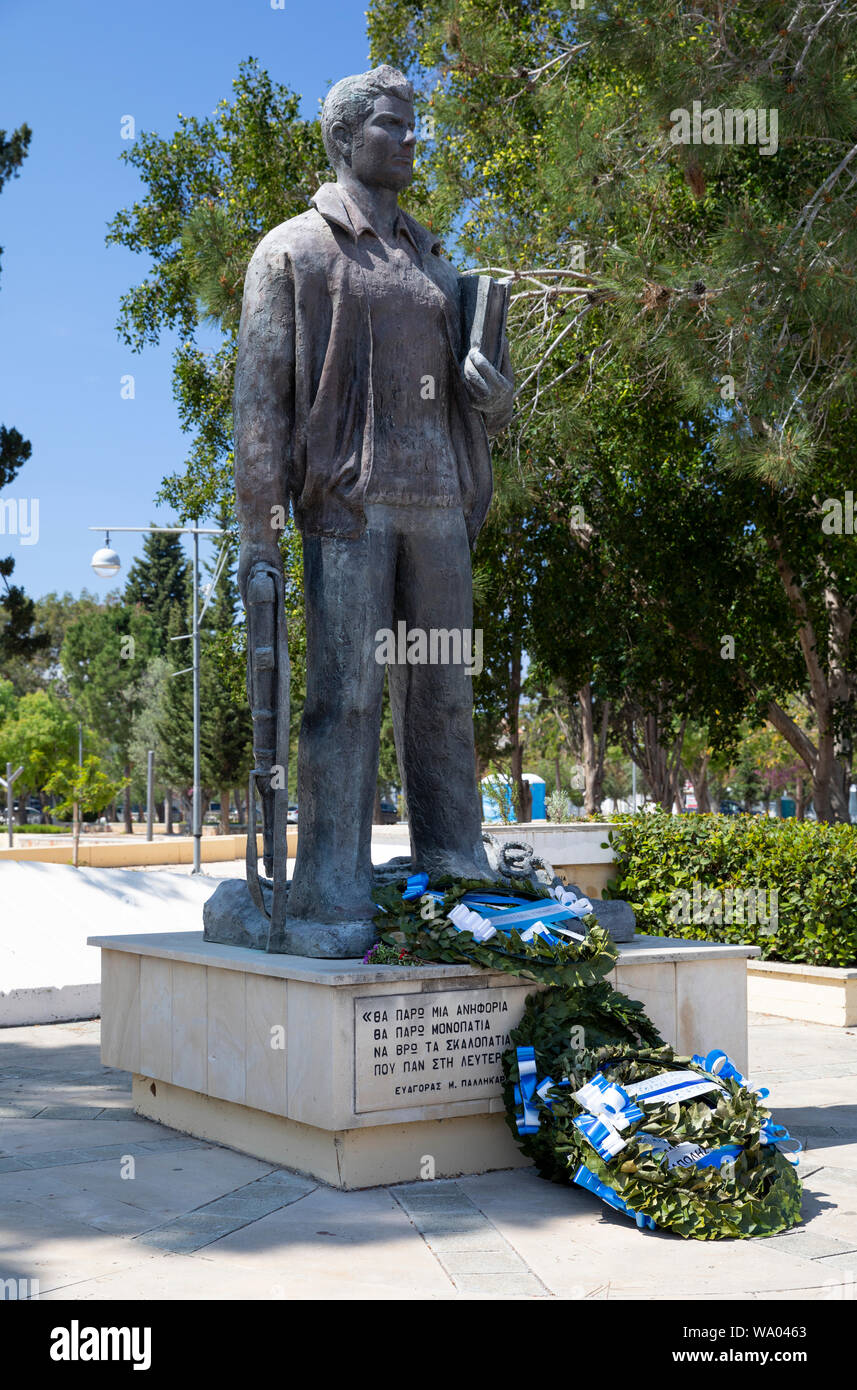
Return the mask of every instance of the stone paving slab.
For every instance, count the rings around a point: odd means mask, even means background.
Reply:
[[[800,1230],[764,1240],[708,1243],[682,1240],[663,1232],[644,1233],[581,1190],[544,1183],[529,1169],[347,1193],[135,1116],[129,1104],[130,1077],[100,1065],[97,1022],[0,1030],[0,1277],[38,1278],[47,1299],[181,1299],[336,1300],[639,1299],[856,1300],[857,1280],[857,1031],[755,1017],[751,1019],[751,1078],[770,1087],[775,1117],[806,1143],[799,1170],[805,1182],[804,1221]],[[121,1174],[133,1158],[133,1179]]]
[[[159,1140],[176,1141],[177,1132],[155,1122],[135,1115],[131,1120],[117,1122],[106,1133],[101,1124],[91,1120],[38,1120],[34,1117],[17,1116],[12,1119],[0,1120],[0,1153],[6,1156],[20,1156],[29,1152],[46,1152],[50,1150]]]
[[[201,1141],[189,1139],[164,1140],[157,1144],[132,1142],[123,1144],[104,1144],[87,1147],[31,1152],[12,1158],[12,1162],[18,1165],[17,1171],[80,1165],[91,1162],[104,1162],[160,1152],[177,1152],[200,1147]]]
[[[310,1179],[304,1179],[290,1173],[277,1171],[181,1216],[163,1226],[152,1229],[138,1238],[142,1244],[165,1251],[188,1252],[200,1249],[229,1234],[297,1201],[315,1188],[316,1184]]]
[[[765,1245],[767,1250],[783,1251],[807,1260],[815,1260],[841,1254],[853,1253],[857,1265],[857,1242],[837,1240],[805,1227],[766,1238]]]
[[[461,1293],[492,1297],[548,1297],[548,1291],[497,1229],[470,1199],[457,1182],[401,1185],[391,1189],[418,1231]]]
[[[390,1298],[396,1299],[457,1297],[455,1286],[390,1191],[380,1188],[346,1193],[319,1185],[304,1197],[198,1251],[191,1259],[196,1263],[210,1263],[220,1269],[224,1287],[230,1287],[235,1271],[267,1273],[269,1297],[287,1298],[320,1297],[333,1299]]]
[[[133,1178],[123,1176],[128,1167],[113,1160],[85,1165],[23,1170],[7,1176],[0,1186],[0,1231],[15,1225],[4,1209],[7,1202],[33,1202],[65,1219],[84,1220],[98,1230],[112,1230],[118,1235],[130,1237],[175,1220],[187,1212],[235,1191],[271,1171],[271,1166],[249,1157],[202,1144],[190,1149],[144,1154],[134,1160]]]

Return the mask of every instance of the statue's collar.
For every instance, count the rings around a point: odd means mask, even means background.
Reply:
[[[324,183],[310,201],[325,219],[338,225],[356,240],[362,234],[368,232],[377,237],[377,232],[347,191],[337,183]],[[431,232],[420,224],[402,209],[398,211],[399,227],[410,240],[419,254],[440,253],[440,244]]]

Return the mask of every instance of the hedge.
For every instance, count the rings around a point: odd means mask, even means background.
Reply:
[[[733,818],[711,814],[670,815],[661,813],[632,816],[615,824],[607,836],[616,856],[617,873],[605,895],[628,900],[637,912],[637,930],[654,935],[759,945],[764,959],[840,967],[857,966],[857,826],[823,824],[745,815]]]

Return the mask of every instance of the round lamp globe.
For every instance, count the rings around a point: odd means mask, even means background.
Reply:
[[[101,577],[111,577],[119,571],[121,564],[119,554],[108,545],[96,551],[91,560],[91,565],[95,573]]]

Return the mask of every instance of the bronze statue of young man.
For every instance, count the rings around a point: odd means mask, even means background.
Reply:
[[[234,400],[235,472],[241,536],[240,581],[245,599],[251,574],[281,572],[276,523],[290,503],[303,539],[307,634],[307,690],[298,757],[299,841],[282,949],[308,955],[354,956],[373,941],[371,838],[385,665],[377,659],[377,636],[382,629],[472,630],[470,552],[484,520],[493,491],[488,436],[507,426],[513,409],[513,383],[505,339],[498,368],[463,342],[459,273],[441,256],[436,237],[398,207],[398,194],[412,182],[415,139],[412,88],[402,74],[387,66],[336,83],[323,105],[322,134],[337,181],[320,187],[309,210],[272,230],[256,248],[245,283]],[[490,877],[481,837],[481,805],[476,782],[470,675],[462,662],[389,665],[390,693],[399,763],[407,801],[414,864],[432,874]]]

